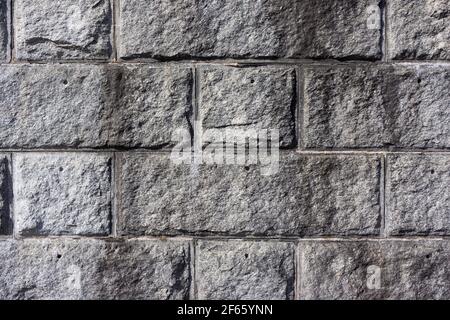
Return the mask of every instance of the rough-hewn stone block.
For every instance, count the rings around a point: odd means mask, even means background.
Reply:
[[[109,139],[109,145],[122,147],[167,148],[173,146],[172,137],[177,128],[191,130],[192,104],[192,69],[181,67],[157,68],[137,64],[139,65],[130,65],[113,68],[110,73],[114,95],[112,124]]]
[[[187,298],[190,284],[189,257],[189,243],[181,241],[147,241],[141,240],[115,241],[107,241],[82,239],[76,240],[40,240],[32,239],[21,241],[0,241],[0,298],[5,299],[182,299]]]
[[[82,0],[76,1],[68,0],[54,1],[46,0],[42,1],[24,0],[16,0],[15,6],[16,57],[21,60],[41,60],[108,59],[111,54],[111,29],[112,13],[110,0]]]
[[[300,298],[306,299],[450,299],[450,270],[448,262],[450,258],[450,245],[448,241],[436,240],[400,241],[337,241],[333,242],[321,241],[302,242],[300,246],[301,265],[300,286]]]
[[[107,141],[107,134],[103,124],[109,116],[108,109],[105,104],[108,97],[102,88],[107,85],[106,75],[102,67],[89,65],[72,65],[68,66],[58,65],[2,65],[0,73],[0,109],[2,116],[0,120],[0,146],[5,148],[73,147],[104,146]]]
[[[4,61],[8,60],[9,56],[9,26],[8,28],[9,23],[8,18],[9,20],[9,0],[0,0],[0,62],[4,62]]]
[[[238,58],[253,57],[352,58],[376,59],[381,57],[380,43],[380,29],[372,27],[371,21],[375,19],[375,24],[381,19],[378,8],[379,0],[332,0],[328,1],[316,0],[290,0],[250,1],[245,2],[234,0],[230,1],[206,0],[197,1],[191,0],[161,1],[129,0],[120,2],[119,38],[120,36],[119,55],[123,58],[173,58],[196,57],[234,57]]]
[[[244,235],[315,235],[319,234],[360,235],[379,234],[379,206],[380,160],[377,156],[301,156],[293,152],[281,156],[278,172],[271,175],[262,175],[260,165],[241,166],[235,165],[177,165],[172,162],[168,155],[143,153],[118,154],[118,178],[119,216],[118,229],[121,234],[153,234],[206,233]]]
[[[0,123],[0,148],[102,147],[107,146],[156,148],[170,145],[173,131],[179,127],[190,127],[192,76],[189,68],[154,68],[142,65],[113,66],[75,65],[4,65],[0,67],[0,110],[2,116]]]
[[[197,287],[197,299],[209,299],[254,300],[258,299],[265,300],[280,300],[293,298],[295,277],[294,250],[294,245],[289,243],[267,242],[228,241],[224,242],[216,241],[199,241],[197,249],[196,276],[198,280]]]
[[[386,230],[391,235],[412,234],[450,235],[450,155],[400,154],[402,155],[389,155],[388,160],[386,182],[387,202],[386,219]]]
[[[58,235],[62,234],[81,235],[105,235],[110,232],[111,200],[111,155],[92,153],[46,153],[24,153],[14,155],[13,167],[14,191],[15,202],[14,209],[16,228],[17,233],[21,235]]]
[[[374,148],[389,147],[400,148],[450,148],[450,111],[449,107],[450,95],[450,68],[442,66],[420,66],[414,67],[385,65],[381,66],[330,66],[305,68],[305,85],[302,139],[305,148]]]
[[[387,34],[388,46],[388,54],[390,59],[435,59],[450,60],[450,8],[448,0],[417,1],[403,0],[388,0],[387,7],[388,30]]]
[[[296,140],[296,104],[297,100],[296,93],[296,74],[294,68],[278,68],[269,67],[247,68],[229,68],[207,68],[200,71],[200,89],[199,116],[203,130],[218,129],[225,135],[225,129],[238,129],[242,130],[253,129],[279,129],[280,146],[284,147],[293,146]]]
[[[0,154],[0,235],[11,234],[12,232],[11,208],[12,192],[12,188],[10,168],[10,155]]]

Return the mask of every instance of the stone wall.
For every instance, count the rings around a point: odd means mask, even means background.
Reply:
[[[450,299],[450,2],[446,0],[63,0],[0,0],[0,299]],[[279,168],[275,174],[261,175],[260,164],[227,165],[189,163],[175,164],[171,156],[178,130],[184,128],[195,142],[205,128],[221,133],[229,129],[279,129]]]

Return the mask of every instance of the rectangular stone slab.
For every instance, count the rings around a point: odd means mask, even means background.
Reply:
[[[120,1],[118,28],[120,41],[118,49],[120,58],[127,59],[134,58],[179,59],[192,57],[213,58],[217,57],[228,58],[294,57],[307,58],[368,59],[372,60],[381,58],[380,33],[379,26],[372,27],[370,21],[374,20],[376,25],[381,19],[378,0],[285,0],[249,1],[231,0],[227,1],[215,0],[175,0],[150,1],[144,0]]]
[[[293,152],[281,155],[278,172],[271,175],[263,175],[259,165],[246,165],[182,164],[178,165],[172,162],[169,154],[135,153],[117,154],[117,166],[118,232],[123,235],[196,234],[257,235],[378,235],[380,224],[380,191],[381,165],[379,156],[355,155],[325,156],[318,155],[302,156]]]
[[[207,130],[213,130],[220,131],[224,137],[227,130],[279,130],[280,147],[292,147],[296,145],[297,91],[297,78],[295,68],[289,67],[256,67],[252,68],[214,67],[206,67],[198,70],[200,81],[199,108],[199,121],[205,135]]]
[[[416,1],[403,0],[391,0],[386,1],[387,7],[387,51],[389,59],[408,60],[420,59],[423,60],[450,60],[450,8],[448,0]]]
[[[15,231],[18,235],[28,236],[61,235],[108,235],[111,231],[112,199],[112,162],[111,154],[93,153],[72,153],[26,153],[14,154],[13,169]]]
[[[139,299],[161,300],[170,299],[186,299],[189,293],[190,283],[190,260],[189,243],[185,241],[127,240],[122,241],[85,239],[70,240],[66,239],[30,239],[22,241],[0,240],[0,298],[9,300],[54,299],[84,300]]]
[[[446,149],[450,148],[450,90],[450,67],[442,65],[429,65],[411,66],[382,64],[382,65],[331,66],[309,67],[304,69],[304,110],[300,136],[304,147],[310,149],[395,148],[401,149],[426,148]]]
[[[56,1],[48,0],[35,1],[31,0],[14,0],[15,21],[14,30],[16,37],[16,58],[20,60],[36,61],[43,60],[108,60],[112,53],[112,9],[110,0],[95,1],[89,0],[60,0]]]
[[[450,235],[450,154],[399,154],[397,155],[388,155],[387,160],[386,191],[386,230],[389,235]]]
[[[72,64],[58,65],[0,65],[0,111],[0,148],[95,148],[106,147],[133,148],[137,147],[157,149],[172,146],[172,133],[179,128],[190,128],[192,109],[192,72],[190,68],[182,67],[154,67],[140,64],[112,65]]]
[[[191,68],[174,66],[170,67],[154,67],[143,64],[126,64],[119,67],[113,66],[109,68],[108,73],[112,95],[112,117],[108,146],[136,148],[140,147],[153,149],[170,148],[174,145],[172,138],[177,129],[183,129],[190,132],[192,127],[192,109],[193,73]]]
[[[386,240],[364,241],[302,241],[299,246],[300,254],[300,299],[391,299],[419,300],[424,299],[450,299],[450,268],[448,262],[450,258],[450,244],[448,240],[423,240]]]
[[[278,300],[293,299],[294,293],[295,271],[295,247],[292,243],[276,242],[234,240],[230,241],[202,241],[198,242],[196,250],[197,256],[196,263],[197,293],[197,299],[206,300],[216,299],[239,300]]]
[[[0,122],[0,146],[4,148],[23,148],[104,146],[107,141],[107,133],[103,127],[109,116],[108,99],[106,88],[107,84],[107,74],[102,66],[78,65],[0,65],[0,96],[4,97],[0,101],[0,111],[2,115]]]

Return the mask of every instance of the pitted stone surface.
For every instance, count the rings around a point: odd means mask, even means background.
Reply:
[[[321,241],[301,242],[300,247],[301,264],[300,291],[300,299],[420,299],[450,299],[450,269],[448,263],[450,256],[450,246],[447,240],[393,241]]]
[[[428,65],[415,67],[397,66],[337,66],[313,67],[305,69],[304,122],[302,132],[304,147],[319,149],[336,148],[407,148],[450,148],[450,90],[450,68],[443,66],[432,66]]]
[[[316,0],[287,0],[253,1],[245,2],[234,0],[230,1],[206,0],[196,1],[175,0],[150,1],[142,0],[120,1],[119,36],[121,40],[119,47],[119,57],[124,58],[150,58],[225,57],[243,58],[248,57],[291,57],[314,58],[352,58],[377,59],[381,58],[380,33],[379,27],[372,28],[369,22],[375,8],[375,20],[381,19],[377,0],[349,0],[345,1],[333,0],[328,1]]]
[[[294,245],[290,243],[272,242],[229,241],[225,242],[215,241],[200,241],[197,248],[198,255],[196,273],[199,280],[197,288],[197,299],[206,299],[255,300],[276,300],[293,299],[295,277],[294,250]]]
[[[280,147],[287,147],[295,145],[296,139],[296,105],[297,101],[296,92],[296,74],[294,68],[274,68],[270,67],[252,68],[207,68],[200,71],[200,100],[199,115],[203,131],[214,129],[219,130],[224,137],[227,130],[247,130],[251,129],[258,130],[278,130],[280,138]]]
[[[450,157],[446,155],[422,155],[388,155],[386,190],[387,194],[386,229],[390,235],[402,235],[406,234],[419,235],[450,235]]]
[[[0,94],[3,98],[0,102],[0,110],[3,116],[0,120],[0,147],[9,148],[28,148],[85,147],[95,148],[104,147],[134,147],[157,148],[172,146],[172,134],[178,128],[190,128],[192,84],[192,74],[189,68],[169,67],[155,68],[143,65],[108,66],[72,64],[68,65],[0,65]]]
[[[167,148],[173,146],[172,138],[177,129],[183,129],[191,131],[192,111],[192,69],[181,67],[157,68],[137,64],[123,66],[111,69],[110,74],[112,81],[112,90],[114,94],[114,107],[112,124],[109,139],[109,145],[116,146],[154,148]]]
[[[26,153],[15,155],[13,164],[15,204],[14,211],[17,233],[21,235],[59,235],[63,234],[78,235],[109,235],[111,224],[111,156],[92,153],[68,153],[54,154]]]
[[[190,285],[189,254],[188,241],[149,241],[141,240],[109,241],[82,239],[74,240],[62,239],[44,240],[31,239],[22,241],[4,240],[0,242],[0,299],[89,299],[187,299]]]
[[[103,125],[109,117],[109,112],[106,102],[108,97],[102,93],[102,89],[107,83],[107,77],[103,67],[91,65],[2,65],[0,73],[0,109],[2,116],[0,120],[0,146],[6,148],[78,147],[97,147],[105,145],[107,141],[107,134]]]
[[[120,195],[118,207],[119,213],[118,232],[122,234],[169,234],[192,233],[197,234],[208,233],[242,235],[373,235],[379,232],[380,214],[379,191],[381,165],[378,156],[300,156],[294,153],[280,156],[279,172],[269,175],[263,175],[259,165],[240,166],[236,165],[177,165],[171,161],[169,155],[141,153],[129,154],[118,155],[118,191]]]
[[[421,59],[428,60],[432,59],[441,60],[450,60],[450,6],[448,0],[432,0],[422,1],[398,0],[387,1],[388,28],[387,37],[389,58],[394,59]]]
[[[27,0],[16,0],[15,5],[15,26],[17,59],[24,60],[97,60],[109,59],[112,51],[111,47],[112,13],[110,0],[81,0],[77,1],[67,0],[52,1],[48,0],[39,1]]]

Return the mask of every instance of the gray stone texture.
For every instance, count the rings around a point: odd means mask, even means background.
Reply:
[[[11,211],[12,191],[11,176],[10,159],[10,155],[0,154],[0,235],[12,234],[12,216]]]
[[[197,57],[213,58],[218,57],[250,58],[267,57],[336,58],[378,59],[381,57],[380,30],[369,28],[367,22],[371,14],[369,8],[379,4],[379,0],[332,0],[328,1],[316,0],[289,0],[249,1],[244,2],[236,0],[227,1],[209,0],[194,1],[176,0],[149,1],[145,0],[120,1],[119,42],[119,57],[124,58],[154,58],[159,59]]]
[[[64,234],[75,235],[108,235],[111,227],[111,178],[111,156],[106,154],[90,153],[60,153],[56,154],[28,153],[14,154],[13,168],[14,190],[15,201],[14,210],[16,232],[20,235],[60,235]]]
[[[0,299],[262,299],[450,299],[450,0],[51,0],[0,0]],[[243,157],[221,153],[215,139],[232,133],[239,147],[248,139],[252,148]],[[280,149],[267,151],[263,130],[279,130]],[[191,147],[204,147],[201,160]],[[259,134],[259,145],[249,136]]]
[[[386,190],[387,195],[386,202],[387,206],[386,215],[386,229],[389,235],[450,235],[450,156],[445,154],[438,155],[422,154],[402,154],[400,155],[389,155],[387,165]]]
[[[197,283],[197,298],[203,300],[221,300],[225,299],[234,300],[278,300],[293,299],[295,282],[294,245],[290,243],[272,242],[228,241],[199,241],[197,248],[196,273]]]
[[[190,69],[181,67],[168,67],[154,68],[143,65],[110,66],[73,64],[69,65],[0,65],[0,111],[2,115],[0,122],[0,148],[52,148],[67,147],[96,148],[108,146],[158,148],[171,145],[172,133],[177,127],[190,127],[192,77]]]
[[[301,270],[300,283],[300,299],[446,299],[450,299],[450,270],[448,262],[450,258],[450,243],[446,240],[406,240],[392,241],[385,240],[381,241],[319,241],[301,242],[300,247]]]
[[[177,129],[185,129],[191,132],[192,104],[192,72],[190,68],[179,67],[155,68],[138,64],[112,68],[109,73],[112,80],[113,104],[113,112],[111,130],[109,137],[109,145],[122,147],[167,148],[173,146],[172,137]]]
[[[47,240],[30,239],[22,241],[0,241],[0,299],[67,299],[71,300],[88,299],[180,299],[187,298],[190,284],[189,257],[189,246],[187,242],[179,241],[147,241],[141,240],[109,241],[83,239],[77,240],[59,239]]]
[[[32,148],[55,147],[96,147],[105,145],[107,141],[107,133],[102,125],[109,116],[108,109],[105,105],[108,97],[101,90],[107,85],[106,76],[103,67],[90,65],[72,65],[68,66],[58,65],[2,65],[0,73],[0,111],[2,115],[0,122],[0,146],[4,148]]]
[[[405,66],[382,65],[372,66],[356,65],[358,66],[330,66],[306,68],[304,72],[305,82],[303,125],[301,136],[305,148],[319,149],[336,148],[450,148],[450,90],[450,67],[441,65]]]
[[[100,60],[109,59],[112,52],[111,36],[112,26],[112,13],[110,0],[80,0],[76,1],[68,0],[53,1],[49,0],[36,1],[32,0],[15,0],[15,8],[16,57],[20,60]]]
[[[233,68],[234,67],[219,68],[209,67],[200,71],[200,84],[199,117],[203,130],[218,129],[225,135],[226,130],[271,129],[279,129],[280,147],[287,147],[294,146],[296,141],[296,123],[297,85],[295,68],[279,67]]]
[[[9,58],[9,44],[10,40],[9,31],[9,20],[8,22],[9,16],[9,0],[0,0],[0,62],[6,62]]]
[[[432,59],[441,60],[450,60],[450,6],[448,0],[435,0],[421,1],[399,0],[389,0],[387,3],[387,17],[388,21],[387,26],[388,55],[390,59],[421,59],[428,60]]]
[[[143,235],[148,234],[210,234],[249,235],[371,235],[379,234],[380,214],[380,176],[381,166],[379,156],[301,156],[295,153],[281,154],[278,172],[271,175],[262,175],[261,165],[240,166],[236,165],[206,165],[174,164],[168,154],[130,153],[117,155],[118,203],[118,233],[123,234]]]

